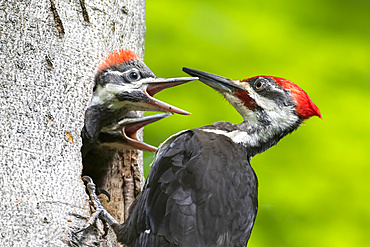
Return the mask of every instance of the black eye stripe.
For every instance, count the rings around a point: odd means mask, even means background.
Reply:
[[[119,101],[123,101],[140,102],[147,102],[149,101],[145,94],[139,91],[135,91],[131,92],[124,91],[124,92],[115,95],[115,96]]]

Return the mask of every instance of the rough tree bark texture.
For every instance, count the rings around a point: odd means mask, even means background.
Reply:
[[[80,243],[71,241],[73,231],[83,226],[90,214],[89,202],[80,176],[82,167],[80,150],[81,144],[80,132],[83,125],[84,112],[91,98],[94,76],[97,66],[108,53],[115,49],[126,48],[134,51],[143,58],[145,27],[145,0],[0,0],[0,213],[0,246],[66,246]],[[126,168],[125,172],[130,171],[132,180],[134,172],[138,173],[138,154],[126,150],[123,157],[118,155],[115,163],[125,167],[133,158],[137,166]],[[103,241],[93,233],[87,237],[85,242],[91,244],[96,242],[98,246],[110,246],[115,244]],[[121,202],[114,202],[117,209],[124,206],[121,192]],[[118,179],[116,185],[122,192],[123,182]],[[122,176],[119,172],[112,170],[112,177]],[[125,179],[130,179],[128,174]]]
[[[122,223],[128,216],[129,208],[135,198],[140,192],[144,181],[143,177],[142,162],[142,156],[139,156],[137,151],[129,150],[122,151],[109,151],[110,155],[113,157],[113,161],[108,164],[108,172],[104,182],[103,188],[108,190],[111,195],[111,199],[108,203],[108,198],[104,195],[100,195],[98,196],[102,204],[112,215],[118,222]],[[108,153],[108,149],[103,151]]]

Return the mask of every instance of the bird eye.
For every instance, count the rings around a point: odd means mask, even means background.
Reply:
[[[254,84],[254,88],[259,91],[260,90],[264,89],[266,86],[266,82],[264,80],[258,79],[260,80],[256,80]]]
[[[131,81],[135,81],[139,79],[140,77],[139,73],[135,71],[131,71],[128,75],[128,77]]]

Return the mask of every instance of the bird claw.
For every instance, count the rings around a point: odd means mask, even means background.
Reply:
[[[83,176],[82,179],[84,182],[91,183],[93,184],[93,179],[92,181],[91,177],[87,176]]]
[[[97,195],[103,194],[107,196],[108,198],[108,202],[109,202],[111,198],[110,193],[106,190],[102,188],[96,188],[96,191]]]
[[[106,229],[106,225],[107,223],[110,227],[111,226],[115,224],[119,224],[117,222],[107,211],[101,204],[97,196],[96,191],[96,187],[92,179],[88,176],[84,176],[83,175],[82,180],[87,183],[86,185],[92,204],[96,211],[92,213],[87,223],[79,230],[75,232],[76,234],[84,231],[94,224],[99,219],[106,223],[104,227],[104,229]],[[100,189],[100,192],[108,196],[109,200],[111,198],[110,197],[109,193],[105,190]],[[107,231],[105,234],[106,235]]]
[[[94,224],[95,224],[95,223],[99,217],[99,216],[101,212],[101,210],[98,210],[94,212],[90,217],[88,221],[85,225],[84,227],[83,227],[79,230],[74,233],[77,234],[86,230]]]

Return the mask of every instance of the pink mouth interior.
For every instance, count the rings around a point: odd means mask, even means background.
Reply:
[[[162,118],[152,118],[154,119],[150,119],[143,121],[131,124],[126,125],[123,129],[122,131],[124,131],[127,137],[132,138],[130,139],[138,140],[137,135],[137,131],[143,127],[149,124],[157,121]]]

